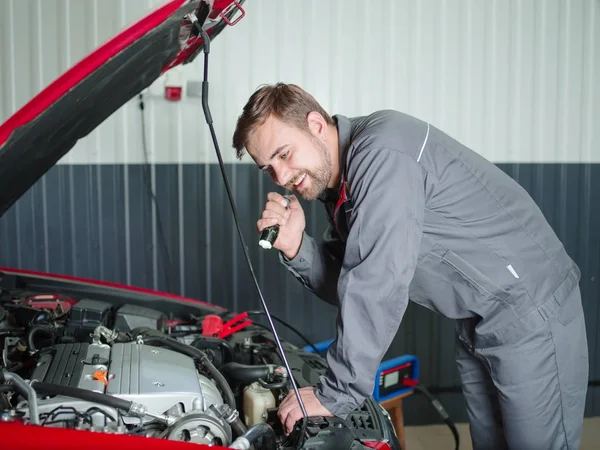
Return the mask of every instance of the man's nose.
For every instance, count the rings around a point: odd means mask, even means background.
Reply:
[[[273,172],[275,176],[275,181],[279,186],[284,186],[292,180],[292,171],[288,169],[285,165],[279,165],[273,168]]]

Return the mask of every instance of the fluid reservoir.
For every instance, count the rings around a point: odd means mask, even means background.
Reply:
[[[274,396],[270,390],[261,386],[257,381],[245,387],[244,391],[243,402],[243,410],[245,422],[248,427],[261,422],[265,422],[266,413],[267,409],[275,407],[276,403]]]

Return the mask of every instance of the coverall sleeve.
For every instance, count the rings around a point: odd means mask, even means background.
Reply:
[[[334,415],[344,417],[373,393],[376,372],[397,331],[408,304],[408,291],[416,266],[421,238],[425,201],[425,178],[420,164],[400,151],[386,148],[363,148],[355,151],[348,168],[348,179],[353,208],[349,217],[349,236],[338,282],[339,310],[337,320],[337,335],[327,352],[328,368],[315,387],[315,393],[323,405]]]
[[[337,307],[337,286],[343,255],[343,244],[331,225],[324,234],[322,244],[318,242],[304,231],[300,250],[294,259],[289,260],[281,253],[279,254],[280,260],[301,283],[321,299]]]

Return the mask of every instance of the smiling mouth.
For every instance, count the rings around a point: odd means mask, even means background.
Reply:
[[[307,176],[306,173],[304,173],[297,182],[293,183],[293,185],[295,188],[299,188],[303,183],[305,180]]]

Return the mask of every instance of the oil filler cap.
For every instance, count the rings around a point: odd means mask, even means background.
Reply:
[[[90,358],[86,359],[82,362],[87,365],[108,365],[110,361],[108,358],[101,357],[100,355],[96,353]]]

